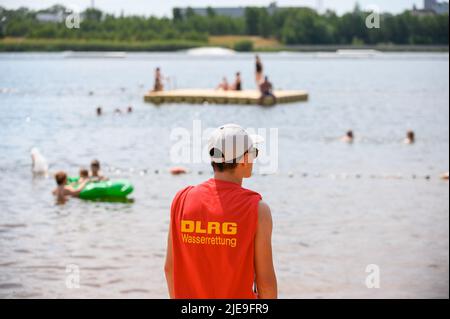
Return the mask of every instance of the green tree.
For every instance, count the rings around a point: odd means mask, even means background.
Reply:
[[[173,11],[173,18],[174,22],[182,21],[183,19],[183,15],[180,8],[174,8]]]
[[[92,8],[87,8],[83,13],[84,18],[87,20],[89,20],[99,22],[101,21],[103,13],[102,12],[102,11]]]
[[[207,7],[207,16],[210,18],[212,18],[216,16],[216,13],[213,8],[209,7]]]
[[[247,35],[258,35],[259,33],[260,23],[260,19],[259,9],[254,7],[247,7],[245,11],[246,31]]]

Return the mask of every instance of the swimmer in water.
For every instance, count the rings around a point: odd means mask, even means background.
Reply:
[[[80,169],[79,176],[78,184],[79,183],[81,183],[85,181],[89,181],[89,171],[86,169]]]
[[[346,135],[343,137],[341,139],[342,142],[348,143],[350,144],[354,142],[354,134],[352,130],[348,130],[350,131],[347,131]]]
[[[97,160],[93,160],[91,163],[91,175],[90,180],[93,181],[104,181],[108,180],[108,178],[102,175],[100,171],[100,162]]]
[[[408,144],[408,145],[416,143],[415,142],[415,135],[414,131],[410,130],[407,132],[407,136],[404,141],[404,144]]]
[[[96,112],[97,116],[101,116],[102,114],[102,108],[101,107],[97,107]]]
[[[128,106],[127,111],[127,113],[132,113],[133,111],[133,110],[132,106]]]
[[[80,183],[75,187],[71,185],[67,185],[67,174],[62,171],[55,174],[55,180],[57,184],[57,188],[51,193],[56,196],[58,204],[63,204],[67,201],[67,197],[78,197],[80,193],[85,186],[88,181],[88,179]]]

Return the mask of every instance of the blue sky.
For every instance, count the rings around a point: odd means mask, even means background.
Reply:
[[[95,6],[104,11],[111,13],[119,14],[123,9],[124,14],[154,15],[158,16],[171,15],[172,8],[176,6],[186,7],[187,6],[200,7],[213,6],[246,6],[250,5],[265,6],[272,2],[271,0],[126,0],[95,0]],[[14,9],[23,6],[35,9],[39,9],[46,8],[57,3],[82,10],[91,5],[91,0],[0,0],[0,5],[9,9]],[[419,7],[423,7],[423,0],[358,0],[362,8],[368,7],[375,4],[380,10],[395,13],[401,12],[406,9],[410,9],[415,4]],[[357,0],[322,0],[323,7],[332,9],[336,11],[340,14],[352,10]],[[278,6],[307,6],[317,8],[317,4],[320,0],[277,0]]]

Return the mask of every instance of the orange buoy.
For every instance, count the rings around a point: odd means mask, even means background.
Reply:
[[[173,167],[170,169],[170,173],[173,175],[178,175],[185,174],[187,173],[187,169],[182,167]]]

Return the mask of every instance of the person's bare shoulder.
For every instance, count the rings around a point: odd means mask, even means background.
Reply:
[[[272,216],[270,208],[268,204],[263,201],[260,201],[258,207],[258,222],[260,226],[271,226],[272,224]]]

